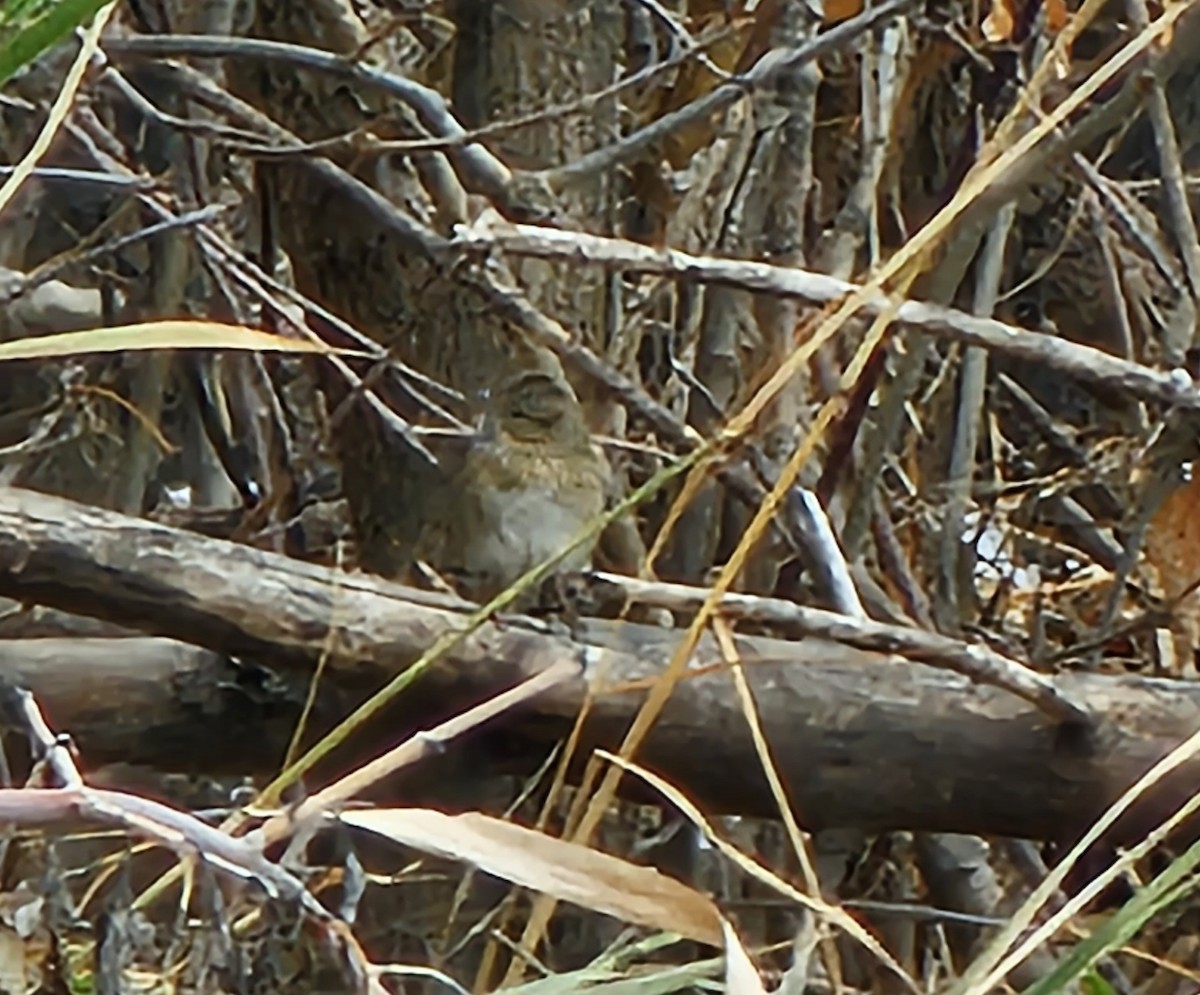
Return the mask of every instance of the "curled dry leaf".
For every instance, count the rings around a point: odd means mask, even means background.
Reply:
[[[863,6],[862,0],[829,0],[822,6],[823,22],[826,26],[834,25],[861,13]]]
[[[654,869],[635,865],[619,858],[518,825],[477,813],[452,816],[433,810],[408,808],[345,812],[341,817],[344,822],[427,852],[467,862],[498,878],[638,925],[672,932],[715,946],[722,945],[723,928],[718,910],[708,897]]]
[[[1173,633],[1177,659],[1192,661],[1194,649],[1200,645],[1200,508],[1200,476],[1195,476],[1183,486],[1177,488],[1165,499],[1148,525],[1143,545],[1145,560],[1165,599],[1174,605],[1174,615],[1177,624]]]
[[[992,0],[989,12],[982,25],[982,32],[985,39],[990,43],[996,44],[1010,40],[1015,26],[1015,17],[1010,7],[1009,0]]]

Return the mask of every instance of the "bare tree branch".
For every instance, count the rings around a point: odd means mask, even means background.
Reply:
[[[861,289],[858,285],[822,274],[755,261],[696,255],[673,249],[660,249],[625,240],[544,227],[503,222],[460,229],[455,242],[468,250],[495,249],[518,256],[567,260],[646,273],[720,283],[758,292],[801,298],[817,306],[833,302]],[[1109,355],[1101,350],[938,305],[908,300],[901,302],[894,318],[901,324],[973,346],[977,346],[1048,366],[1083,381],[1129,392],[1138,397],[1187,408],[1200,408],[1200,394],[1187,370],[1160,371]],[[878,294],[863,307],[873,317],[891,306],[885,294]]]

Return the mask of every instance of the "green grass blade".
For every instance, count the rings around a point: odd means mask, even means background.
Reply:
[[[3,11],[3,30],[0,34],[0,85],[6,82],[45,51],[68,35],[74,29],[90,20],[101,7],[105,6],[106,0],[57,0],[34,14],[29,3],[5,4]]]
[[[1194,844],[1171,864],[1167,869],[1144,887],[1117,912],[1110,917],[1070,951],[1053,971],[1026,989],[1024,995],[1048,995],[1065,990],[1070,983],[1085,972],[1102,956],[1129,942],[1154,915],[1178,901],[1198,885],[1193,873],[1200,862],[1200,842]]]

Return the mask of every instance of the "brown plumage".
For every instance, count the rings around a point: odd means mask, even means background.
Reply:
[[[418,545],[418,555],[460,585],[463,594],[478,599],[491,598],[531,568],[561,550],[604,508],[611,472],[605,456],[592,444],[577,397],[561,378],[539,370],[522,372],[503,383],[492,396],[484,422],[467,452],[461,469],[452,477]],[[577,549],[559,569],[582,570],[590,564],[594,542]]]

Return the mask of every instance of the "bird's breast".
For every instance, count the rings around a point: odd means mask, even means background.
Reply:
[[[604,507],[604,467],[590,459],[559,459],[542,454],[516,459],[510,450],[500,464],[485,474],[492,486],[480,488],[475,502],[479,520],[470,526],[472,537],[466,557],[472,568],[508,582],[562,550]],[[584,545],[563,563],[564,570],[584,570],[590,563],[592,544]]]

